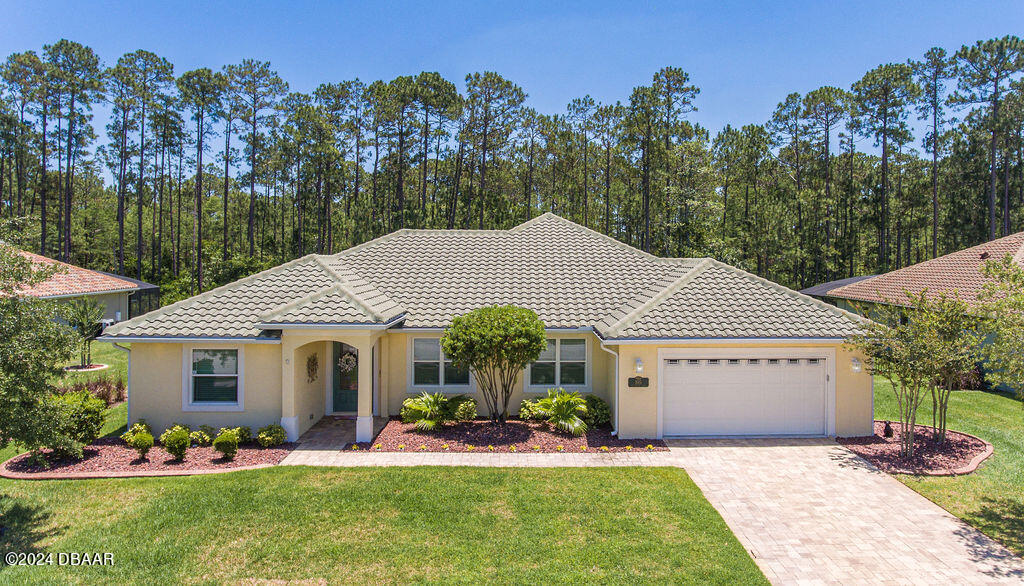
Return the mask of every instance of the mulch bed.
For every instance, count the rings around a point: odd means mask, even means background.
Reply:
[[[874,421],[874,435],[850,438],[838,438],[838,442],[884,471],[891,473],[937,476],[959,475],[973,472],[992,452],[992,445],[979,438],[960,432],[946,430],[946,443],[940,444],[933,439],[931,426],[915,426],[914,456],[910,458],[902,458],[899,453],[900,430],[898,422],[891,422],[894,437],[884,438],[885,421]]]
[[[355,444],[359,450],[398,452],[435,452],[572,453],[590,452],[667,451],[667,446],[660,440],[637,439],[623,440],[611,435],[610,428],[593,429],[578,437],[556,432],[544,422],[511,420],[502,425],[483,420],[462,422],[429,432],[418,431],[413,424],[402,423],[399,419],[391,419],[373,442]],[[345,449],[352,450],[353,444],[348,444]]]
[[[46,456],[49,467],[41,466],[25,454],[13,458],[4,465],[5,471],[21,477],[32,475],[55,477],[62,475],[68,477],[154,475],[166,474],[174,475],[257,467],[279,464],[293,448],[295,444],[284,444],[275,448],[263,448],[257,445],[240,446],[234,460],[225,459],[211,447],[190,447],[183,461],[177,462],[159,446],[154,446],[149,452],[146,460],[140,460],[136,451],[128,447],[119,438],[102,438],[84,449],[84,459],[78,460]]]
[[[86,366],[77,365],[65,366],[64,371],[71,373],[77,373],[99,371],[109,368],[109,365],[105,364],[100,364],[90,364]]]

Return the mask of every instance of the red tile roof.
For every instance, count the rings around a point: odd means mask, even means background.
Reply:
[[[837,288],[827,292],[828,296],[858,301],[877,302],[901,305],[908,304],[906,292],[915,293],[928,289],[929,294],[945,294],[951,297],[955,295],[970,305],[977,303],[977,297],[986,281],[981,269],[987,260],[997,260],[1009,255],[1019,264],[1024,265],[1024,231],[976,246]]]
[[[44,265],[59,265],[64,269],[45,281],[23,291],[24,294],[37,297],[53,297],[123,291],[132,291],[138,288],[136,284],[123,279],[73,265],[25,251],[20,251],[21,255],[37,264]]]

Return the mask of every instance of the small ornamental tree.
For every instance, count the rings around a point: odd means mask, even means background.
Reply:
[[[98,302],[86,297],[74,298],[68,305],[67,312],[68,323],[79,333],[79,345],[80,367],[85,368],[91,365],[91,345],[101,331],[100,321],[103,316],[103,307]]]
[[[547,344],[544,324],[532,310],[508,305],[482,307],[454,319],[445,330],[440,342],[444,354],[457,365],[469,368],[475,377],[493,421],[504,422],[508,416],[508,406],[517,378],[528,364],[536,360]]]
[[[51,382],[63,374],[62,367],[72,355],[76,334],[68,327],[55,319],[60,309],[54,302],[20,294],[24,289],[48,279],[58,269],[38,265],[25,258],[14,248],[4,243],[5,234],[17,227],[8,222],[0,226],[0,321],[5,331],[0,338],[0,449],[14,442],[36,453],[43,447],[75,451],[78,442],[64,433],[66,416],[52,398]]]
[[[986,364],[986,378],[993,383],[1011,389],[1024,399],[1024,330],[1024,269],[1007,255],[1004,259],[987,261],[981,272],[989,279],[979,296],[982,303],[983,328],[989,335],[981,354]]]
[[[915,307],[933,337],[931,341],[930,363],[932,370],[931,390],[933,405],[933,435],[939,443],[945,442],[946,438],[948,405],[951,394],[960,379],[973,371],[979,359],[979,349],[982,339],[977,327],[978,321],[966,303],[958,298],[941,295],[929,300],[922,295],[915,302]]]

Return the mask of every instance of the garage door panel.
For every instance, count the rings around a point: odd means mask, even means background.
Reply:
[[[721,359],[716,363],[707,359],[667,361],[663,371],[662,396],[663,434],[671,435],[824,435],[826,431],[824,360],[792,359],[783,357],[778,359],[750,358],[727,360]]]

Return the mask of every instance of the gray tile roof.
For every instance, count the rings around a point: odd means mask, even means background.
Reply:
[[[844,337],[853,330],[852,315],[711,259],[658,258],[549,213],[508,230],[401,230],[334,255],[304,257],[112,327],[105,332],[106,338],[183,336],[208,337],[260,336],[262,324],[398,324],[402,327],[445,327],[455,316],[485,305],[514,304],[533,309],[549,328],[595,328],[604,338],[664,337]]]

